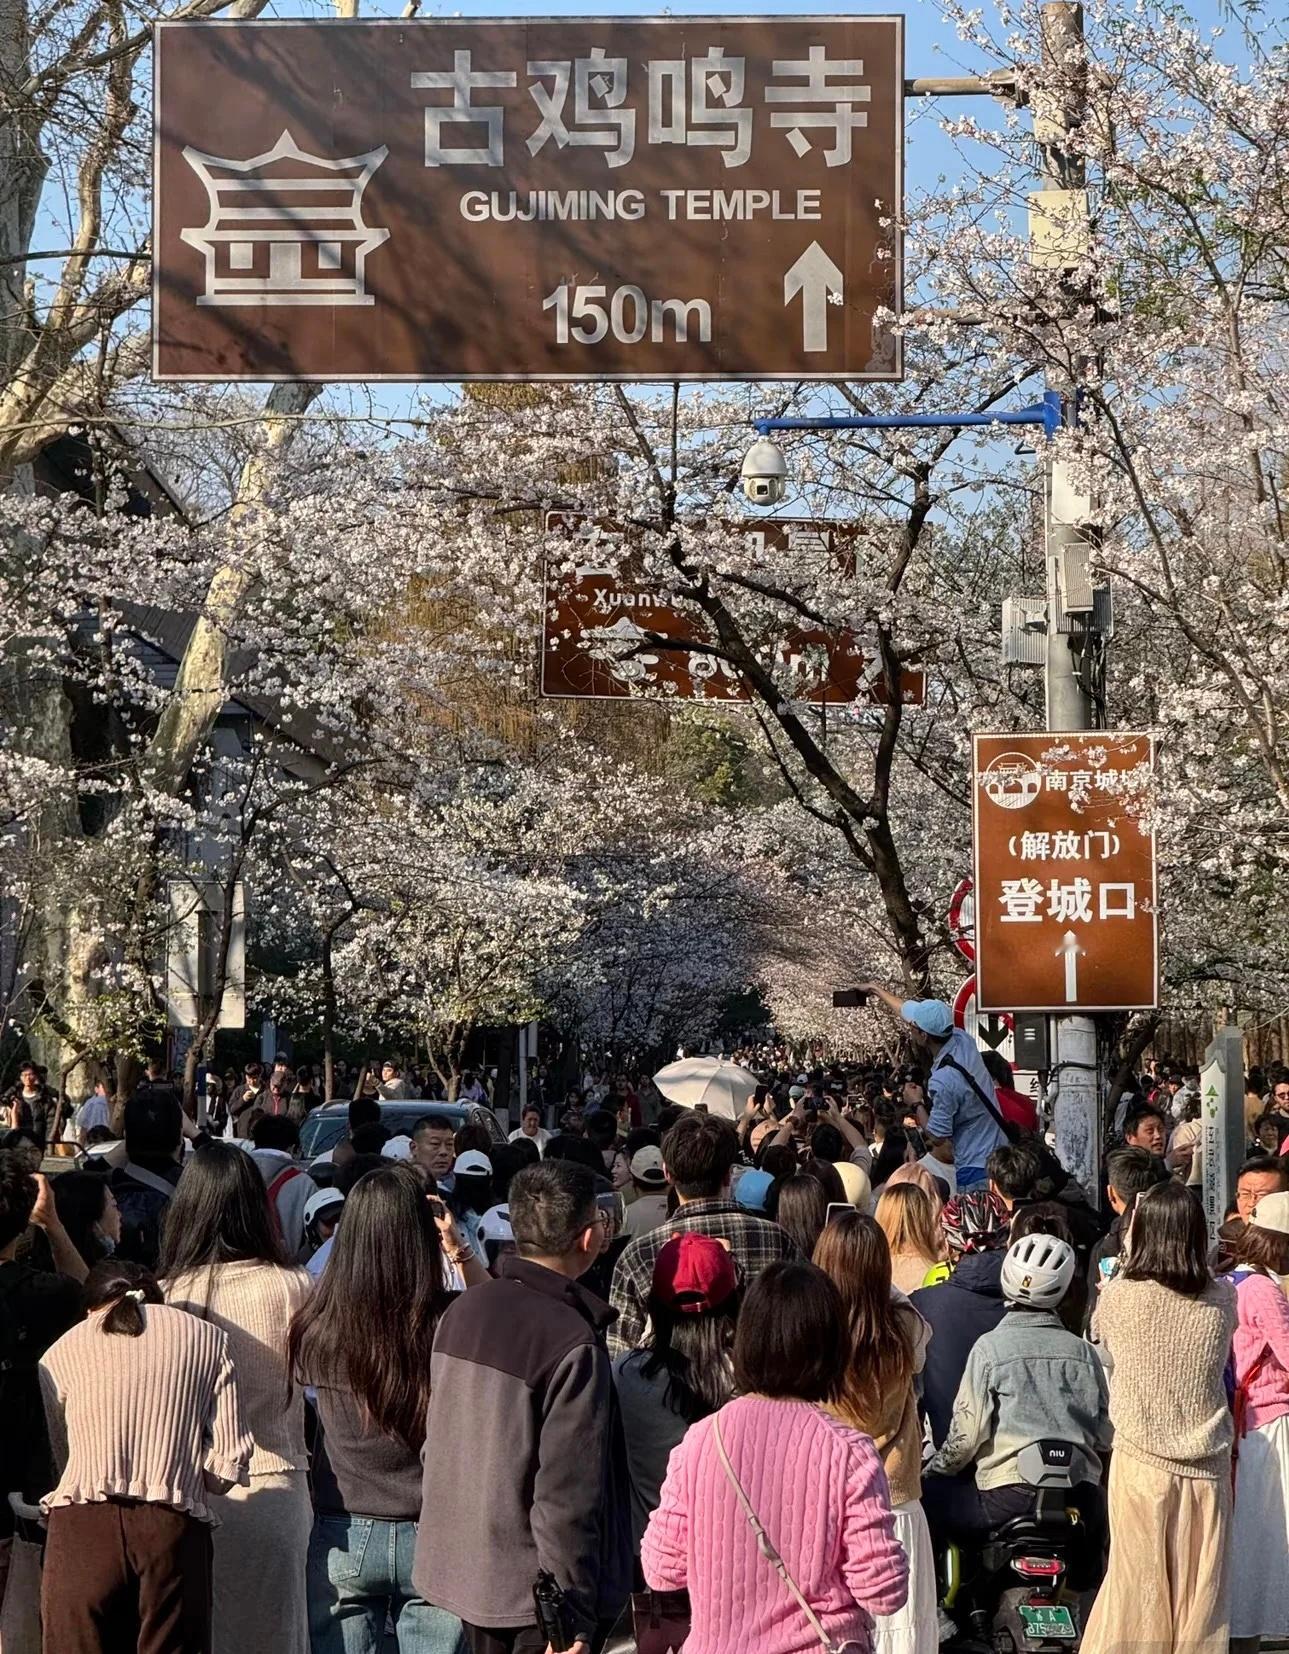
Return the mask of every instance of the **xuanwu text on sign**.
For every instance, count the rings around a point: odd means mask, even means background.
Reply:
[[[631,530],[585,522],[586,560],[559,573],[546,569],[541,689],[545,697],[584,699],[658,698],[743,703],[754,698],[746,679],[716,648],[717,639],[700,610],[641,573],[637,556],[605,564],[598,530],[611,542],[631,543]],[[890,697],[879,652],[865,649],[856,632],[793,623],[748,640],[788,700],[818,705],[885,704]],[[723,531],[780,555],[812,560],[854,576],[865,531],[858,525],[821,520],[779,519],[719,525]],[[923,704],[926,673],[906,664],[900,673],[900,698],[903,704]],[[547,514],[547,532],[566,532],[580,520],[556,512]]]
[[[207,21],[158,25],[155,51],[154,376],[164,379],[898,379],[901,344],[888,325],[900,302],[902,18],[846,17],[471,20]]]

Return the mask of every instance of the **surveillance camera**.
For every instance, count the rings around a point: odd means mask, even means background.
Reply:
[[[769,506],[781,502],[786,495],[788,472],[786,461],[780,447],[767,437],[760,437],[749,449],[742,466],[741,475],[743,491],[748,501],[759,506]]]

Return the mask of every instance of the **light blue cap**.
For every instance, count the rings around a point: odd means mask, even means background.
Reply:
[[[905,1000],[902,1010],[903,1018],[926,1034],[939,1038],[946,1036],[953,1028],[953,1015],[951,1007],[944,1001],[925,999],[921,1000]]]
[[[768,1192],[774,1180],[767,1172],[755,1168],[744,1171],[734,1187],[734,1197],[737,1204],[747,1210],[760,1212],[765,1210]]]

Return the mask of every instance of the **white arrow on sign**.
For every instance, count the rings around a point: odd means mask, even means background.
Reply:
[[[788,306],[799,293],[802,297],[803,348],[807,352],[821,352],[827,349],[828,320],[827,307],[830,302],[840,302],[844,296],[844,274],[817,242],[812,242],[786,272],[784,278],[784,306]]]
[[[1065,1001],[1072,1003],[1077,1001],[1077,958],[1086,951],[1079,943],[1077,936],[1072,930],[1067,930],[1054,957],[1064,957],[1065,967]]]

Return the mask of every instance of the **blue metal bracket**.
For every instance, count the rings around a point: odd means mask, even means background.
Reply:
[[[1004,426],[1041,426],[1050,441],[1063,424],[1062,397],[1058,391],[1045,391],[1042,401],[1020,409],[981,413],[947,414],[863,415],[784,418],[765,418],[753,421],[754,428],[763,437],[777,432],[804,431],[958,428]]]

